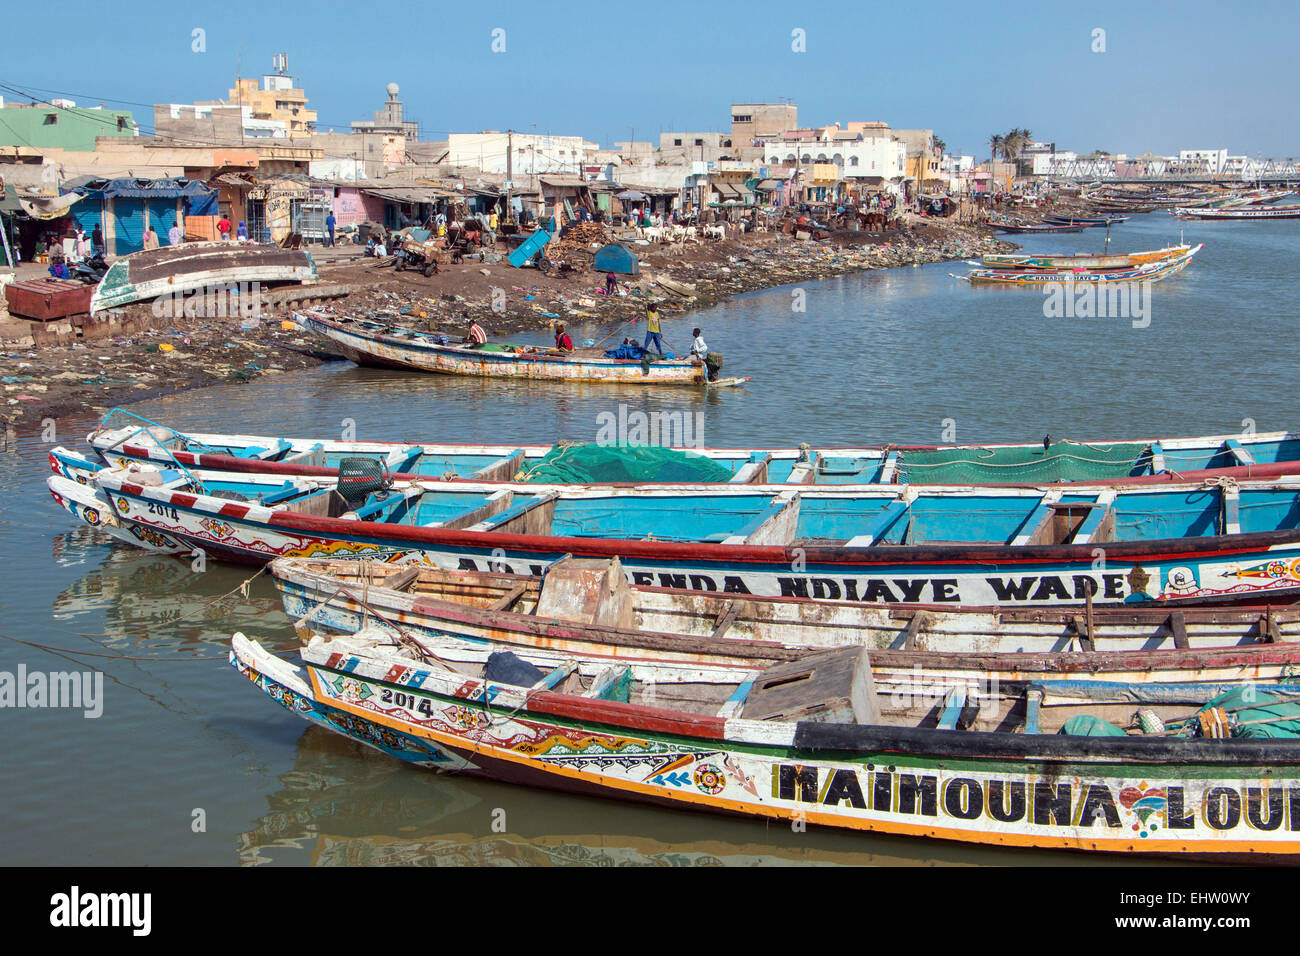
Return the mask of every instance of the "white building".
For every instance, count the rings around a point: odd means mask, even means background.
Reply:
[[[516,177],[547,173],[581,175],[583,167],[595,161],[599,146],[578,136],[563,136],[485,131],[478,133],[449,135],[446,162],[454,166],[463,166],[494,174],[505,174],[507,170],[507,153],[512,151],[511,170]]]
[[[1179,150],[1179,164],[1189,171],[1194,170],[1200,170],[1210,174],[1217,174],[1223,171],[1228,159],[1228,149],[1196,149],[1194,150]]]
[[[765,162],[770,166],[789,165],[810,166],[819,163],[836,165],[843,179],[878,179],[884,181],[901,180],[906,174],[906,145],[885,131],[879,136],[866,132],[846,130],[837,132],[827,131],[817,138],[782,136],[765,144]]]

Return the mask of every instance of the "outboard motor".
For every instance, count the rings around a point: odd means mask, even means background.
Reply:
[[[393,480],[385,463],[376,459],[363,457],[350,457],[339,460],[337,491],[347,500],[349,508],[355,508],[364,502],[372,493],[386,491],[392,484]]]

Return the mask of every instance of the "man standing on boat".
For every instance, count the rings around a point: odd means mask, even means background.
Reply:
[[[661,336],[660,316],[656,304],[652,302],[647,304],[646,309],[647,331],[642,348],[648,349],[653,340],[657,351],[663,355],[664,351]]]
[[[565,352],[573,352],[573,346],[571,338],[565,330],[565,326],[561,323],[556,325],[555,334],[555,346],[557,350]]]

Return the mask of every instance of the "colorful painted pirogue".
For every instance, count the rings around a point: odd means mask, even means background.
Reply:
[[[544,482],[553,484],[638,483],[829,485],[839,487],[885,484],[1015,484],[1072,481],[1138,483],[1211,477],[1260,478],[1300,472],[1300,434],[1277,432],[1098,442],[1052,441],[1016,444],[739,449],[672,449],[610,445],[420,444],[303,439],[237,434],[181,433],[117,409],[86,439],[106,464],[151,463],[158,466],[323,479],[336,475],[343,458],[375,459],[393,474],[450,480]],[[67,475],[97,467],[77,453],[59,449],[55,453]],[[630,438],[655,444],[690,436],[671,437],[666,424],[659,433]],[[623,421],[619,434],[628,434],[634,423]],[[110,421],[126,418],[131,423],[109,427]]]
[[[1288,205],[1253,206],[1222,208],[1175,208],[1170,213],[1177,218],[1192,220],[1263,220],[1300,218],[1300,204],[1286,204]]]
[[[573,659],[717,672],[770,665],[812,652],[855,646],[869,647],[876,683],[908,681],[920,670],[948,681],[997,681],[1004,684],[1059,677],[1156,682],[1262,682],[1300,675],[1300,608],[1094,608],[1090,614],[1069,610],[921,607],[714,594],[628,583],[619,562],[566,559],[533,576],[409,567],[396,569],[369,561],[277,559],[270,568],[286,612],[304,633],[345,635],[371,630],[414,637],[449,662],[482,662],[488,649],[509,649],[539,666],[553,667]]]
[[[543,348],[489,344],[477,347],[459,344],[441,344],[447,337],[423,332],[397,329],[320,310],[293,313],[299,328],[329,340],[343,355],[359,364],[445,374],[574,382],[617,383],[637,385],[702,385],[735,384],[736,378],[707,383],[705,365],[685,358],[623,359],[608,356],[605,349],[578,349],[567,352]]]
[[[1118,254],[1082,254],[1060,255],[1022,254],[985,254],[980,261],[984,266],[1000,270],[1019,269],[1036,270],[1059,269],[1107,269],[1126,268],[1174,258],[1189,253],[1190,245],[1181,244],[1160,249]]]
[[[858,830],[995,845],[1220,858],[1295,858],[1300,852],[1300,742],[1292,736],[1300,725],[1300,688],[1287,685],[1224,689],[1213,685],[1027,681],[1018,699],[952,688],[939,704],[926,692],[881,694],[874,686],[868,650],[855,648],[790,661],[721,683],[699,678],[668,684],[646,676],[637,665],[595,667],[574,661],[546,672],[509,653],[493,655],[482,666],[448,665],[414,639],[370,635],[310,641],[301,651],[302,664],[282,660],[240,634],[233,636],[229,663],[283,707],[304,719],[416,765],[578,793]],[[1139,709],[1139,731],[1106,718]]]
[[[1072,283],[1079,285],[1099,283],[1136,283],[1160,280],[1180,272],[1188,266],[1195,255],[1203,248],[1203,244],[1189,249],[1184,253],[1168,258],[1134,266],[1100,269],[1083,267],[1055,269],[1027,270],[1018,268],[974,269],[966,277],[973,283],[987,283],[1025,285],[1059,284]]]
[[[149,548],[182,555],[201,550],[214,558],[259,563],[281,556],[371,558],[474,570],[494,565],[531,573],[563,556],[621,559],[631,580],[728,593],[801,596],[848,601],[992,605],[1111,604],[1156,601],[1175,603],[1290,601],[1300,595],[1300,478],[1265,481],[982,488],[963,486],[880,487],[855,490],[730,486],[588,487],[392,481],[372,466],[349,474],[346,484],[237,474],[199,484],[191,474],[139,466],[134,470],[102,469],[84,484],[53,474],[47,482],[57,502],[79,518]]]

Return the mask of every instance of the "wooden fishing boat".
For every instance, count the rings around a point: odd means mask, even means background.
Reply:
[[[701,591],[886,603],[976,605],[1182,604],[1288,602],[1300,597],[1300,478],[1264,481],[1022,487],[896,486],[847,490],[735,486],[506,486],[465,482],[394,482],[377,468],[359,469],[343,484],[247,475],[205,483],[182,471],[139,466],[130,470],[105,468],[92,476],[100,520],[110,513],[123,540],[143,538],[176,554],[204,553],[215,559],[261,564],[276,557],[347,557],[450,568],[536,573],[561,557],[620,558],[629,580]],[[85,485],[55,474],[46,481],[55,501],[83,521]]]
[[[1081,253],[1068,255],[1032,254],[987,254],[982,256],[981,261],[984,266],[1005,271],[1011,269],[1042,270],[1057,269],[1108,269],[1127,268],[1170,259],[1185,255],[1192,249],[1189,245],[1182,244],[1159,249],[1117,254],[1091,254]]]
[[[616,383],[638,385],[706,385],[705,365],[688,359],[631,360],[609,357],[604,349],[576,349],[570,352],[534,347],[520,347],[492,344],[477,347],[440,343],[447,336],[385,327],[373,322],[354,319],[321,310],[294,312],[294,320],[302,330],[329,340],[345,356],[358,364],[425,372],[486,377],[579,382]]]
[[[1273,680],[1292,675],[1300,665],[1300,607],[1201,608],[1099,607],[1084,615],[1077,610],[912,606],[707,593],[628,582],[618,559],[591,561],[569,558],[550,565],[541,576],[446,570],[415,565],[399,568],[371,561],[288,559],[273,560],[269,568],[286,611],[302,633],[348,635],[371,629],[414,636],[447,659],[480,660],[484,647],[508,648],[540,666],[555,666],[567,659],[660,661],[713,667],[764,666],[805,653],[858,645],[872,649],[873,666],[906,673],[915,667],[1011,680],[1081,673],[1094,679],[1207,680]]]
[[[311,282],[317,279],[316,266],[310,254],[302,250],[283,249],[275,245],[216,241],[187,243],[134,253],[116,260],[95,289],[90,305],[91,313],[161,296],[181,295],[205,289],[244,285]]]
[[[578,793],[841,828],[993,845],[1238,859],[1294,859],[1300,848],[1287,808],[1300,803],[1300,742],[1293,736],[1243,736],[1264,725],[1278,735],[1294,733],[1297,687],[1281,684],[1227,689],[1215,685],[1045,680],[984,697],[954,686],[942,698],[873,686],[869,651],[858,647],[798,659],[722,681],[684,673],[672,684],[633,666],[597,666],[575,660],[547,672],[505,652],[474,666],[445,662],[415,639],[361,635],[307,643],[298,662],[280,659],[239,633],[233,635],[229,663],[280,705],[302,718],[417,766]]]
[[[1045,221],[1072,225],[1099,226],[1107,226],[1127,222],[1129,217],[1125,216],[1112,216],[1100,217],[1064,216],[1050,215],[1045,217]]]
[[[622,465],[616,472],[584,459],[592,446],[550,445],[417,444],[211,433],[183,433],[115,408],[86,439],[104,463],[122,468],[134,463],[205,470],[327,479],[336,476],[342,459],[361,457],[378,461],[393,475],[454,480],[595,484],[656,482],[859,486],[881,484],[1024,484],[1070,481],[1138,483],[1213,477],[1262,478],[1300,472],[1300,433],[1283,432],[1087,442],[1057,441],[977,445],[762,448],[623,448],[598,446],[603,461]],[[58,447],[53,451],[52,469],[74,480],[98,469],[100,462]],[[646,440],[673,440],[671,428]]]
[[[1222,208],[1191,208],[1181,207],[1171,210],[1171,215],[1178,219],[1216,221],[1291,219],[1300,218],[1300,204],[1266,206],[1246,206]]]
[[[1175,257],[1124,268],[1100,269],[1083,268],[1030,270],[1018,269],[974,269],[966,277],[973,283],[1009,284],[1013,285],[1076,284],[1158,281],[1180,272],[1188,266],[1195,255],[1204,247],[1202,243]]]
[[[1046,233],[1056,233],[1079,232],[1086,228],[1083,224],[1071,225],[1044,222],[1020,224],[992,222],[995,229],[1005,233],[1027,233],[1031,234]]]

